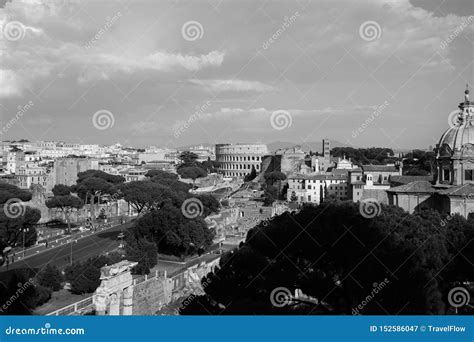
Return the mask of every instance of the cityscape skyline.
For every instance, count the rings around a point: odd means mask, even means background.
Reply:
[[[127,316],[134,325],[138,316],[209,316],[234,317],[340,316],[347,331],[350,316],[366,315],[374,319],[358,330],[368,330],[372,337],[391,336],[438,338],[442,332],[450,341],[473,331],[458,319],[474,313],[474,8],[473,0],[285,0],[281,1],[201,0],[0,0],[0,316],[20,315],[45,316],[44,329],[55,331],[60,316]],[[230,339],[249,341],[271,336],[261,329],[250,338],[243,338],[249,329],[234,329]],[[17,322],[3,324],[7,339],[31,328],[13,328]],[[173,340],[206,339],[209,334],[203,330],[190,338],[172,332]],[[148,324],[154,338],[173,328]],[[299,337],[300,329],[290,320],[292,340],[309,340]],[[85,335],[85,328],[65,328],[65,335]],[[334,328],[327,340],[334,342],[340,332]],[[431,325],[427,316],[446,316]],[[181,320],[186,332],[193,326]]]
[[[0,139],[56,140],[83,143],[112,144],[119,140],[122,145],[176,147],[203,143],[292,141],[296,146],[329,137],[346,145],[358,147],[382,146],[396,149],[423,148],[436,145],[439,132],[447,127],[446,117],[462,99],[462,92],[472,77],[473,8],[469,2],[389,1],[385,2],[369,1],[356,4],[349,2],[265,3],[257,2],[243,6],[228,2],[182,3],[166,2],[97,2],[81,1],[53,2],[47,5],[34,1],[8,1],[0,10],[0,18],[4,34],[19,33],[1,41],[2,59],[0,95],[2,127],[22,112],[21,119],[2,133]],[[272,116],[277,111],[289,117],[284,127],[272,127]],[[7,31],[13,28],[9,18],[15,18],[19,31]],[[426,133],[422,138],[417,132],[423,126]],[[237,21],[237,17],[245,18],[247,26]]]

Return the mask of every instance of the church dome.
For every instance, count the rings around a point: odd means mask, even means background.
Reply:
[[[468,154],[471,158],[474,154],[474,102],[469,101],[469,90],[466,88],[465,95],[465,101],[459,104],[459,110],[455,111],[450,114],[448,119],[451,127],[443,133],[438,145],[438,156],[443,157],[453,157],[451,156],[461,157]]]

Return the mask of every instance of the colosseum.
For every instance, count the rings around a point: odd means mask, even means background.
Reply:
[[[242,177],[251,172],[252,166],[254,166],[257,173],[260,172],[263,157],[269,153],[267,146],[264,144],[248,144],[238,143],[236,144],[216,144],[216,160],[220,163],[219,170],[227,177]]]

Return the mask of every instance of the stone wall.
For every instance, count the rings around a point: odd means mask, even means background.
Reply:
[[[153,278],[133,286],[133,304],[132,315],[154,315],[156,311],[157,311],[170,302],[172,297],[172,283],[166,277],[155,277]]]
[[[94,294],[94,302],[96,306],[96,311],[102,314],[113,315],[153,315],[167,304],[192,294],[203,294],[203,289],[201,283],[201,279],[214,269],[219,263],[220,257],[216,256],[215,259],[205,262],[197,263],[172,277],[168,277],[166,272],[156,272],[152,275],[139,277],[131,280],[131,276],[130,271],[132,263],[125,261],[109,266],[106,266],[101,269],[101,284]],[[130,280],[125,284],[123,279]]]

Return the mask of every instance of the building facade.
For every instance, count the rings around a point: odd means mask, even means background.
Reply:
[[[261,170],[261,162],[263,161],[263,157],[269,153],[266,144],[242,144],[216,144],[216,161],[219,162],[219,169],[225,177],[243,177],[251,172],[253,166],[258,174]]]
[[[312,175],[301,175],[290,176],[288,180],[287,201],[290,202],[320,204],[325,198],[330,197],[340,200],[345,200],[348,198],[347,183],[347,176],[343,175],[324,174]]]
[[[400,207],[409,212],[416,212],[429,207],[438,210],[441,214],[452,215],[457,213],[463,216],[467,217],[474,212],[474,102],[469,100],[469,90],[466,88],[464,101],[459,104],[459,111],[450,113],[450,127],[442,135],[435,149],[436,157],[436,174],[433,182],[425,181],[415,181],[391,188],[387,190],[389,203]]]
[[[54,184],[61,184],[65,185],[70,186],[76,183],[78,173],[86,171],[91,169],[98,170],[99,168],[99,161],[94,159],[84,158],[62,158],[55,161],[54,166],[54,176],[55,180]]]

